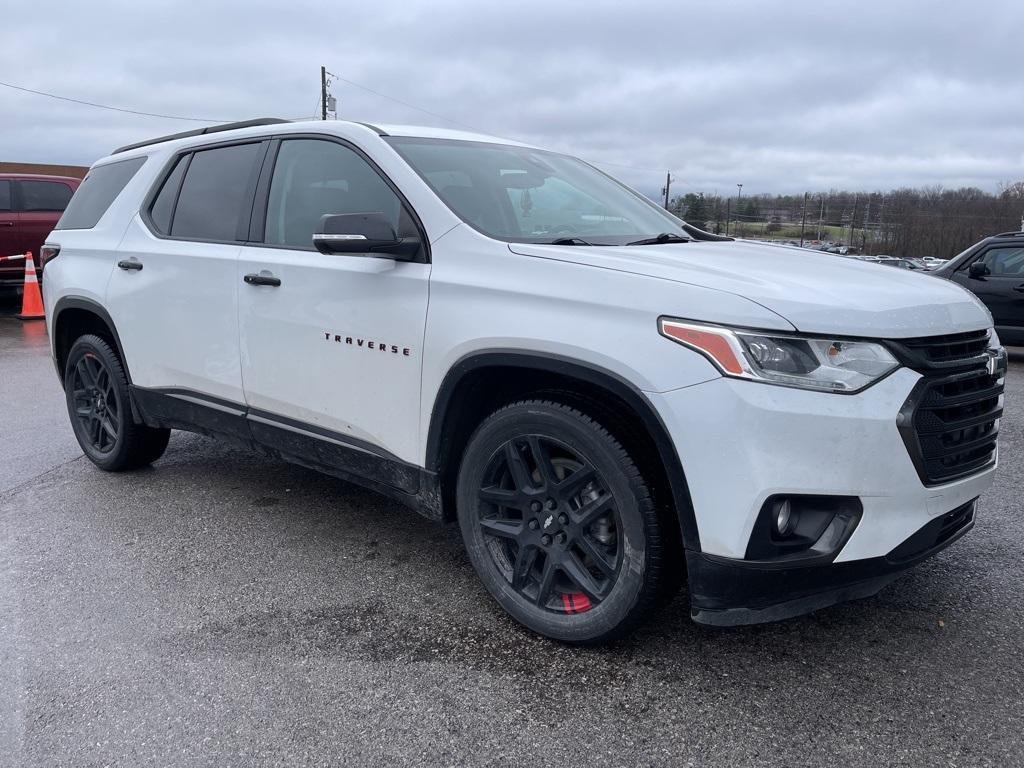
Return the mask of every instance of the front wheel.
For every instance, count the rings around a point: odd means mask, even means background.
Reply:
[[[599,423],[572,407],[545,401],[524,401],[503,408],[482,422],[468,443],[458,477],[457,510],[462,536],[472,563],[491,595],[518,621],[542,635],[572,643],[602,643],[634,629],[655,603],[663,575],[661,533],[649,490],[629,454]]]
[[[102,470],[117,471],[142,467],[158,459],[167,447],[171,430],[151,427],[133,422],[130,408],[128,382],[121,360],[106,341],[96,335],[86,335],[77,339],[69,352],[65,368],[64,386],[69,414],[76,438],[87,457]]]

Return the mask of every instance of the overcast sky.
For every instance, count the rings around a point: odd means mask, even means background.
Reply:
[[[1024,179],[1024,0],[788,2],[589,2],[364,0],[243,2],[65,0],[59,3],[5,3],[0,81],[127,109],[220,120],[266,116],[313,117],[319,94],[319,66],[383,94],[449,118],[449,122],[337,80],[332,87],[342,119],[468,127],[584,156],[648,193],[656,193],[668,168],[676,179],[673,191],[734,192],[739,181],[747,192],[797,192],[835,187],[870,191],[908,185],[977,186],[993,192],[1001,181]],[[0,87],[0,160],[89,164],[121,144],[203,125],[80,106]]]

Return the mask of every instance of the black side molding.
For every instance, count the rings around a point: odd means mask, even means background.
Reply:
[[[313,425],[198,392],[176,388],[155,389],[131,386],[132,399],[146,424],[194,432],[216,438],[346,480],[391,498],[431,520],[441,521],[439,482],[437,475],[404,461],[397,456],[371,443]]]

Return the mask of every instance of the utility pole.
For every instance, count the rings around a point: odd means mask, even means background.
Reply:
[[[802,210],[801,228],[800,241],[800,247],[804,247],[804,234],[806,219],[806,211],[808,198],[808,194],[806,191],[804,194]]]
[[[728,198],[727,201],[726,222],[725,227],[725,235],[728,236],[730,227],[731,215],[731,198]]]
[[[663,189],[664,199],[664,208],[669,211],[670,187],[672,180],[670,172],[667,172],[666,177],[666,181],[665,185]]]
[[[822,237],[822,227],[824,215],[824,196],[820,194],[820,203],[819,218],[817,232],[817,240],[820,241]]]
[[[853,246],[853,235],[857,209],[857,197],[855,193],[853,204],[853,210],[851,214],[849,242],[849,246]]]
[[[327,75],[325,66],[321,66],[321,119],[325,122],[327,119]]]
[[[737,183],[738,190],[737,203],[737,232],[740,231],[738,227],[740,222],[741,216],[741,200],[743,183]]]
[[[861,244],[862,251],[866,249],[866,241],[869,224],[870,214],[870,204],[871,200],[869,195],[865,208],[864,223],[864,227],[862,231],[862,246]]]

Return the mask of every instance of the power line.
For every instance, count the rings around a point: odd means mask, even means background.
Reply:
[[[434,112],[393,97],[337,75],[331,72],[326,73],[336,79],[385,99],[389,100],[425,114],[428,114],[445,121],[477,133],[488,133],[482,129],[477,128]]]
[[[226,120],[172,115],[142,111],[112,106],[73,98],[36,90],[0,81],[0,86],[32,94],[69,102],[118,112],[146,116],[186,121],[216,123],[231,122]]]
[[[108,105],[46,92],[0,81],[0,86],[35,95],[63,101],[127,114],[193,122],[218,123],[227,123],[231,120],[163,114]],[[489,133],[488,131],[478,128],[383,93],[356,82],[329,72],[331,77],[380,97],[477,133]],[[663,171],[628,164],[596,160],[591,160],[597,165],[625,168],[650,173],[659,173]],[[318,100],[317,109],[322,103]]]
[[[377,96],[399,104],[411,109],[424,113],[453,124],[477,133],[489,134],[490,132],[483,129],[466,124],[443,115],[396,98],[361,84],[339,76],[332,72],[328,71],[328,75],[333,78],[373,94]],[[650,169],[627,164],[594,160],[594,164],[625,168],[653,173],[661,173],[661,170]]]

